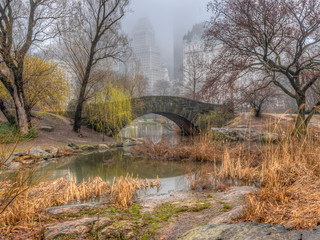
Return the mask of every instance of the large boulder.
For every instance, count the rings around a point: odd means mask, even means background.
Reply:
[[[105,204],[103,203],[83,203],[85,204],[66,205],[54,207],[49,208],[45,210],[46,215],[53,217],[55,217],[63,215],[74,214],[78,214],[82,212],[87,212],[98,209],[103,205]]]
[[[27,153],[26,155],[30,155],[32,159],[33,158],[44,158],[46,159],[52,157],[52,155],[38,146],[31,148]]]
[[[16,170],[20,169],[22,164],[19,162],[11,162],[8,167],[7,169],[10,170]]]
[[[38,127],[38,130],[49,132],[53,132],[54,130],[55,129],[51,126],[42,126]]]
[[[226,223],[228,224],[212,225],[207,225],[196,228],[189,231],[178,238],[178,239],[183,240],[219,240],[223,239],[234,240],[296,240],[313,240],[320,239],[320,227],[315,228],[313,231],[299,230],[301,231],[290,231],[292,228],[281,225],[275,225],[252,223],[240,223],[234,224]]]
[[[87,218],[83,218],[71,221],[68,221],[56,224],[52,224],[45,227],[44,233],[44,237],[46,240],[55,239],[59,237],[60,237],[68,235],[82,235],[90,232],[92,228],[92,225],[99,219],[96,217],[85,217]]]
[[[55,156],[59,153],[59,149],[55,147],[51,146],[49,147],[48,147],[44,150],[47,152],[51,154],[53,155],[51,156]]]
[[[96,216],[91,216],[93,217],[86,217],[79,219],[58,223],[47,225],[44,230],[44,239],[48,240],[60,238],[67,239],[62,237],[67,237],[71,235],[79,237],[77,238],[79,239],[83,239],[83,237],[87,234],[91,232],[93,233],[99,231],[107,226],[111,225],[112,224],[112,220],[110,218],[106,217],[102,217],[100,218]]]

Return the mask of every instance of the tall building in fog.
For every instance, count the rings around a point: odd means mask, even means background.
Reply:
[[[173,52],[174,64],[174,79],[176,79],[181,82],[182,82],[183,76],[182,70],[183,64],[183,31],[179,26],[175,26],[174,29],[174,48]]]
[[[155,95],[156,93],[154,87],[157,82],[163,79],[163,73],[161,65],[161,61],[160,52],[155,40],[155,34],[153,28],[151,24],[148,20],[144,18],[139,20],[136,25],[133,32],[133,45],[132,45],[135,56],[140,63],[142,72],[148,79],[148,85],[146,95]]]

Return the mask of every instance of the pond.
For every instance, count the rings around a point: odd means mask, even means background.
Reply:
[[[190,166],[195,167],[201,163],[190,163],[186,164],[176,161],[163,161],[131,156],[127,154],[124,149],[118,149],[114,150],[101,152],[96,151],[92,152],[87,152],[77,156],[68,157],[57,163],[50,163],[46,166],[41,168],[39,171],[40,174],[53,170],[53,171],[49,178],[51,180],[70,175],[76,177],[78,182],[94,178],[100,176],[103,180],[113,182],[114,177],[125,176],[128,174],[133,175],[134,177],[138,176],[143,179],[154,180],[159,176],[161,182],[161,186],[158,190],[158,194],[167,193],[171,191],[185,190],[189,189],[186,175]],[[152,194],[157,193],[157,189],[151,189],[146,192],[140,194]]]
[[[161,183],[160,189],[150,189],[146,192],[140,191],[140,195],[150,194],[159,193],[157,194],[167,193],[171,191],[184,190],[189,189],[188,183],[185,176],[190,168],[189,166],[196,167],[200,163],[190,163],[186,164],[175,161],[163,161],[150,159],[142,157],[135,157],[129,154],[129,149],[118,148],[113,150],[86,152],[80,155],[60,159],[58,163],[50,163],[39,170],[39,174],[44,174],[48,171],[53,171],[49,178],[51,180],[66,176],[70,173],[79,182],[97,177],[101,177],[103,180],[112,182],[115,177],[124,176],[128,174],[133,175],[134,177],[138,176],[143,179],[154,180],[159,176]],[[164,140],[172,145],[178,144],[181,140],[180,132],[176,130],[176,126],[173,122],[166,120],[161,116],[149,115],[143,119],[139,118],[123,129],[120,134],[124,138],[142,138],[153,143],[157,143]]]
[[[144,157],[139,157],[131,155],[130,148],[118,148],[113,150],[85,152],[77,156],[67,157],[59,159],[58,163],[50,162],[46,166],[42,166],[38,171],[39,174],[44,174],[48,171],[53,171],[48,180],[51,180],[70,175],[76,178],[79,183],[85,180],[92,179],[96,177],[100,177],[105,181],[113,181],[115,177],[125,176],[128,174],[143,179],[154,180],[159,176],[161,185],[159,189],[150,189],[146,191],[139,191],[139,195],[164,194],[174,191],[185,190],[189,190],[189,186],[188,177],[199,174],[199,170],[203,164],[198,162],[162,161]],[[121,135],[127,137],[143,138],[155,143],[165,141],[172,145],[178,144],[182,139],[179,133],[171,123],[165,124],[153,121],[136,121],[122,130]],[[225,180],[224,184],[231,185],[245,185],[245,183]]]

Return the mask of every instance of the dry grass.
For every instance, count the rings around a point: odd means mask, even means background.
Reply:
[[[108,183],[103,181],[99,178],[98,178],[77,184],[74,178],[69,179],[67,178],[60,178],[56,180],[48,182],[43,182],[34,187],[27,189],[23,193],[18,195],[3,212],[0,216],[0,221],[2,226],[15,226],[29,224],[35,221],[40,221],[43,217],[43,210],[49,207],[66,204],[72,201],[77,201],[89,199],[105,195],[111,191]],[[12,186],[12,183],[7,182],[5,187],[8,189],[20,188],[24,189],[26,187],[20,186]],[[6,195],[5,191],[1,197],[3,200]]]
[[[175,160],[194,161],[211,161],[215,160],[220,161],[223,153],[223,143],[214,140],[207,134],[203,134],[199,136],[193,137],[192,141],[186,142],[188,143],[183,143],[177,146],[168,146],[165,141],[155,144],[151,142],[146,143],[139,145],[135,146],[135,151],[140,154],[149,156],[155,159]]]
[[[137,189],[159,186],[159,179],[156,181],[140,180],[131,176],[124,177],[120,177],[114,180],[112,186],[107,182],[98,177],[91,180],[80,182],[82,183],[77,184],[76,178],[69,174],[69,176],[48,182],[41,182],[35,187],[29,188],[15,198],[4,210],[0,216],[0,226],[2,226],[4,231],[12,231],[16,229],[24,228],[36,221],[40,222],[46,219],[44,210],[47,208],[86,200],[91,200],[102,197],[111,200],[112,203],[124,208],[126,208],[131,205]],[[7,181],[1,184],[0,195],[2,201],[6,196],[6,189],[25,189],[21,186],[13,186],[13,183]]]
[[[252,169],[259,178],[262,188],[258,193],[247,196],[247,208],[243,216],[245,220],[263,222],[275,224],[281,224],[292,225],[299,229],[311,229],[316,226],[318,221],[320,221],[320,153],[320,148],[319,143],[309,138],[301,139],[300,140],[288,138],[276,145],[269,145],[263,151],[263,160],[260,166]]]
[[[150,187],[152,188],[155,187],[159,187],[160,182],[158,176],[156,181],[141,180],[137,177],[135,178],[131,175],[132,176],[128,175],[125,177],[122,176],[116,179],[117,178],[114,179],[111,190],[111,196],[112,202],[121,207],[126,209],[127,208],[131,205],[137,190],[142,189],[146,189]]]
[[[199,189],[203,190],[204,189],[210,189],[214,188],[215,184],[216,176],[215,174],[217,173],[215,167],[215,165],[211,163],[206,163],[199,168],[201,169],[193,169],[187,168],[187,173],[188,171],[187,178],[188,182],[191,189],[191,190],[195,190]]]
[[[139,149],[140,152],[150,151],[148,155],[155,156],[162,156],[178,160],[190,160],[203,161],[208,162],[197,170],[189,173],[188,180],[192,189],[203,188],[209,188],[226,179],[242,180],[254,183],[262,188],[257,192],[246,197],[247,207],[242,217],[241,221],[246,221],[263,222],[273,224],[282,224],[295,226],[298,229],[311,229],[315,227],[320,220],[320,148],[319,141],[310,132],[307,137],[298,139],[291,136],[288,132],[292,132],[288,126],[285,130],[278,128],[278,124],[271,124],[272,130],[282,135],[282,140],[277,143],[258,144],[240,143],[232,145],[226,143],[224,147],[218,142],[212,141],[208,135],[196,139],[191,143],[173,148],[162,143],[158,145],[147,147],[143,150]]]

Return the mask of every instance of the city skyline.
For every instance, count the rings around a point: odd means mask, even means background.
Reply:
[[[160,1],[156,0],[134,0],[130,5],[131,12],[128,13],[122,22],[123,31],[132,39],[132,33],[136,22],[141,18],[148,18],[155,31],[155,37],[161,53],[161,62],[167,66],[169,70],[171,78],[175,78],[179,67],[174,67],[174,41],[176,46],[179,45],[179,40],[182,47],[183,45],[183,37],[190,29],[191,31],[193,25],[210,19],[210,15],[207,11],[207,5],[208,1],[202,0],[197,1],[189,0],[164,0]],[[182,56],[181,52],[179,56]]]

